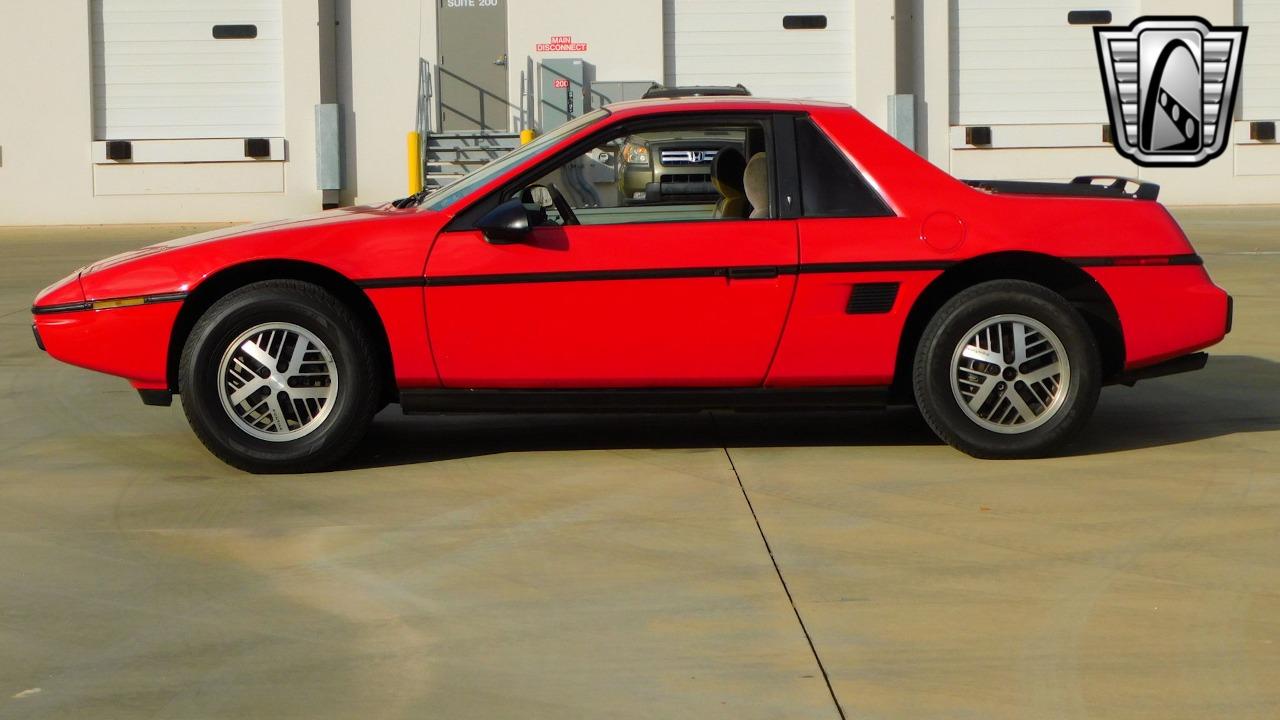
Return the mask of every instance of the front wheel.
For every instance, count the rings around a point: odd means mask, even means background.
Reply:
[[[252,472],[304,472],[322,469],[344,457],[363,436],[382,396],[373,352],[362,324],[342,302],[317,286],[297,281],[270,281],[252,284],[228,294],[213,305],[196,324],[186,342],[181,359],[179,380],[183,409],[196,435],[211,452],[232,466]]]
[[[1084,319],[1063,297],[1039,285],[1020,281],[1005,280],[982,283],[961,293],[945,304],[928,324],[916,353],[913,376],[916,400],[926,421],[943,441],[977,458],[1022,458],[1048,455],[1075,434],[1091,416],[1100,392],[1100,365],[1096,341]]]

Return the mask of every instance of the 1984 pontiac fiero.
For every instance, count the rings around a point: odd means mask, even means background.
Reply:
[[[377,410],[395,401],[407,412],[843,408],[914,402],[941,439],[970,454],[991,459],[1048,454],[1087,421],[1103,385],[1195,369],[1231,326],[1231,298],[1212,283],[1186,237],[1155,197],[1158,187],[1117,178],[1081,177],[1070,183],[958,182],[845,106],[742,98],[693,98],[618,104],[583,116],[446,187],[381,206],[342,209],[299,220],[236,228],[151,246],[87,266],[40,293],[33,308],[36,342],[61,361],[128,378],[147,404],[168,405],[176,392],[197,435],[218,458],[251,471],[300,471],[328,467],[354,448]],[[715,193],[672,186],[638,203],[620,179],[654,165],[703,167],[703,172],[647,173],[654,183],[703,183]]]

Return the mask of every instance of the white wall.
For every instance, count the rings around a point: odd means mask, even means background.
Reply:
[[[92,69],[89,6],[87,0],[53,2],[7,2],[0,33],[0,96],[5,104],[0,113],[0,225],[165,222],[238,221],[300,214],[320,209],[322,195],[316,190],[314,159],[314,105],[321,101],[318,63],[317,2],[285,1],[285,136],[288,144],[287,161],[183,163],[94,164],[93,152]]]
[[[509,99],[513,105],[518,105],[520,95],[519,76],[531,60],[535,67],[545,59],[564,58],[580,58],[595,66],[596,79],[602,81],[662,81],[663,72],[662,43],[663,32],[661,0],[634,2],[575,0],[508,0]],[[536,43],[546,43],[552,35],[568,35],[577,43],[587,43],[588,49],[581,53],[555,52],[538,53],[535,48]]]

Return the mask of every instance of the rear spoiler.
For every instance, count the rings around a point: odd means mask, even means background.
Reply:
[[[1124,198],[1153,201],[1157,199],[1160,188],[1158,184],[1120,176],[1098,175],[1077,176],[1069,183],[987,180],[964,180],[967,185],[996,194],[1041,195]]]

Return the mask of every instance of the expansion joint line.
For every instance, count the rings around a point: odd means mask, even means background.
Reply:
[[[725,455],[749,510],[776,574],[820,672],[840,720],[846,720],[846,716],[836,694],[825,666],[797,606],[750,497],[740,476],[714,413],[710,413],[713,424]]]

